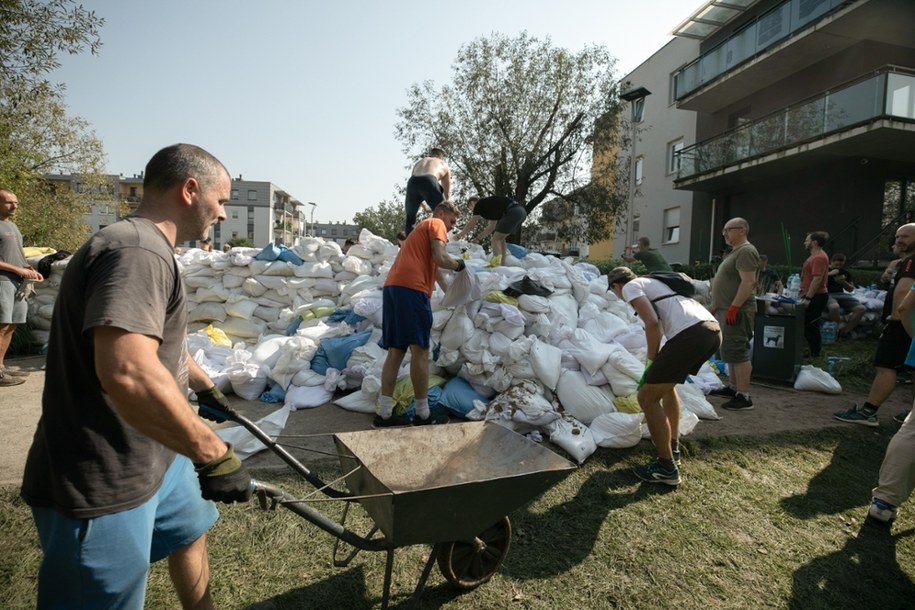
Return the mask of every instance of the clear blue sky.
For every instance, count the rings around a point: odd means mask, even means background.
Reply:
[[[621,78],[669,41],[669,32],[703,2],[699,0],[551,0],[468,0],[461,2],[262,0],[157,0],[153,3],[118,0],[82,0],[83,5],[106,19],[99,56],[83,55],[62,58],[63,66],[51,78],[66,84],[69,113],[88,119],[105,146],[108,172],[129,175],[142,171],[148,158],[160,147],[180,141],[201,145],[221,159],[234,177],[272,182],[303,202],[316,201],[315,221],[350,221],[354,213],[394,197],[395,187],[405,182],[410,161],[393,135],[397,109],[405,104],[409,85],[431,79],[437,87],[450,80],[452,63],[461,44],[496,31],[511,36],[525,30],[537,37],[549,36],[555,45],[578,51],[586,44],[604,45],[618,60],[617,71]]]

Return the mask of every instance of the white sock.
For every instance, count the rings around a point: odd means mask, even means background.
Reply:
[[[379,401],[379,415],[384,419],[388,419],[393,415],[394,402],[392,397],[388,396],[381,395]]]
[[[423,399],[415,399],[415,408],[417,417],[424,420],[429,418],[431,414],[428,403],[428,398]]]

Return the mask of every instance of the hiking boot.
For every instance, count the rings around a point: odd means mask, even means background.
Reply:
[[[709,395],[714,396],[730,398],[734,398],[737,393],[735,389],[729,386],[724,386],[721,388],[714,389],[709,392]]]
[[[748,411],[754,408],[752,400],[748,397],[742,394],[736,394],[732,399],[722,404],[721,407],[725,409],[737,411]]]
[[[837,420],[849,423],[854,423],[871,427],[878,427],[879,423],[876,417],[876,411],[860,409],[855,405],[851,410],[837,412],[832,415]]]
[[[681,482],[679,471],[676,466],[671,470],[665,469],[657,459],[644,466],[639,466],[632,469],[634,474],[641,480],[652,483],[661,483],[673,486],[679,485]]]
[[[381,417],[380,415],[376,415],[372,424],[373,428],[407,427],[412,425],[411,419],[403,415],[393,415],[389,418],[386,419]]]
[[[893,420],[897,423],[901,425],[903,424],[908,415],[909,415],[910,411],[906,411],[897,414],[893,416]]]
[[[868,511],[867,516],[878,521],[885,523],[889,523],[896,518],[897,510],[895,507],[884,501],[874,497]]]
[[[418,417],[414,417],[413,422],[413,426],[440,425],[449,423],[449,418],[445,413],[439,412],[431,411],[429,417],[424,419]]]
[[[19,385],[25,383],[26,379],[23,377],[17,377],[5,372],[5,371],[0,370],[0,387],[8,386],[12,386]]]

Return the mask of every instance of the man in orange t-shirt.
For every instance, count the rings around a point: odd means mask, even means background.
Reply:
[[[382,347],[388,350],[382,372],[379,414],[374,421],[376,428],[411,424],[408,418],[393,415],[393,393],[400,367],[409,347],[411,354],[410,374],[415,394],[416,416],[414,424],[447,423],[447,416],[433,417],[428,406],[429,351],[432,316],[430,299],[436,280],[443,289],[448,289],[441,268],[458,271],[464,270],[464,260],[451,258],[446,251],[447,234],[456,224],[458,213],[452,202],[444,201],[436,207],[432,217],[421,222],[409,233],[387,277],[383,292],[383,326]]]

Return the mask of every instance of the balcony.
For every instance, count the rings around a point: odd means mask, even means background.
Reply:
[[[678,189],[699,190],[707,180],[794,156],[811,158],[821,154],[870,156],[910,161],[915,137],[915,70],[894,66],[886,66],[875,75],[862,78],[803,102],[788,107],[710,139],[685,148],[678,153],[679,168],[675,184]]]
[[[915,16],[915,3],[907,0],[786,0],[729,35],[726,39],[675,73],[672,93],[679,109],[713,113],[741,101],[754,92],[773,86],[791,76],[824,63],[843,53],[863,53],[865,57],[875,49],[907,49],[912,47],[911,25]],[[888,58],[881,63],[909,63],[897,57],[893,59]]]

